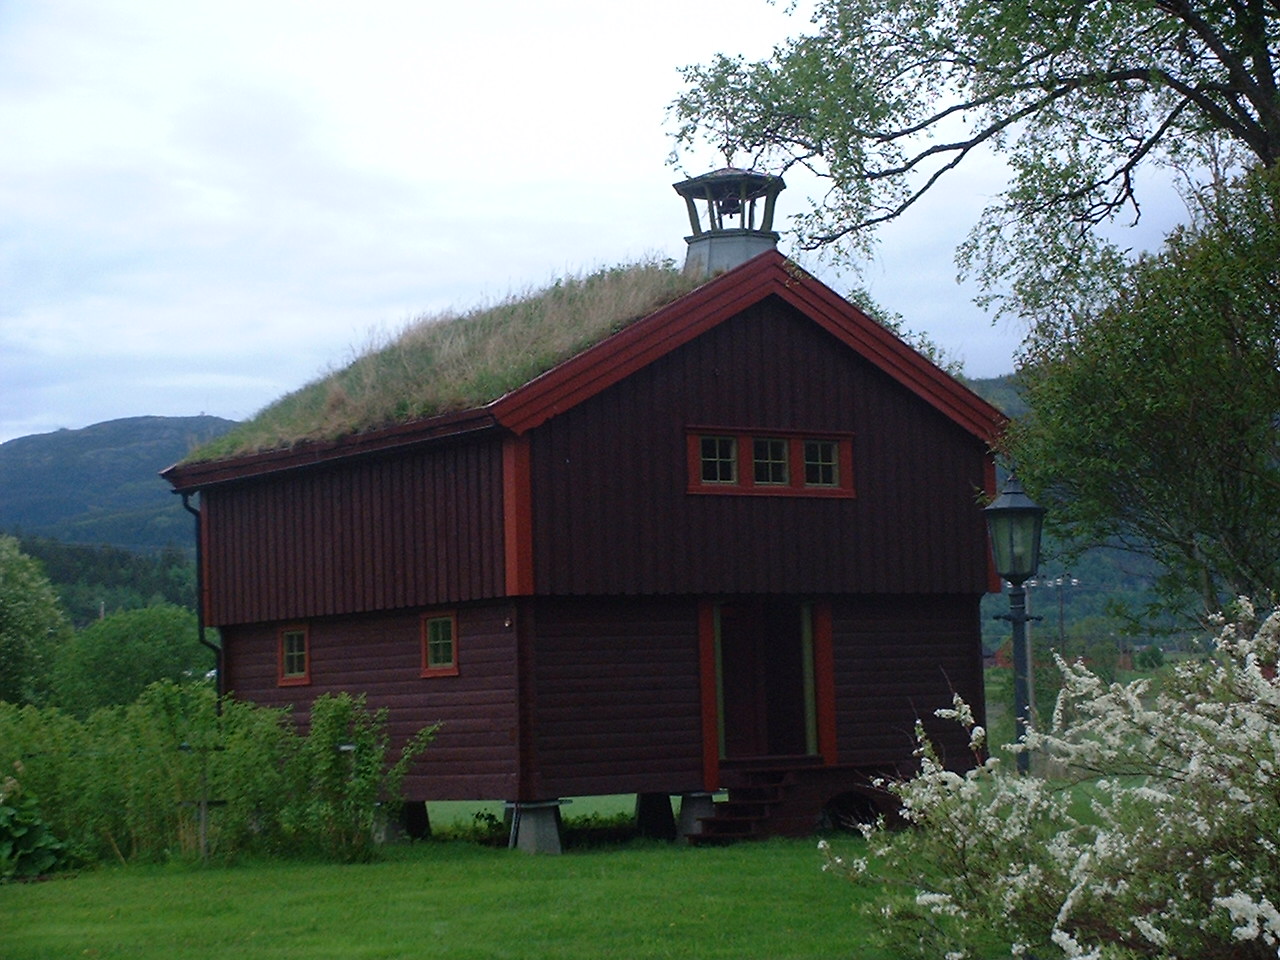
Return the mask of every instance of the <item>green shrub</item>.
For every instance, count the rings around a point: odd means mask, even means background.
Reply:
[[[388,816],[399,797],[400,784],[410,763],[432,740],[437,727],[424,728],[406,745],[397,763],[388,770],[386,765],[389,742],[386,707],[370,713],[363,696],[344,693],[323,695],[312,704],[309,733],[299,750],[293,768],[293,802],[282,811],[285,833],[302,842],[314,844],[326,855],[344,861],[367,860],[373,851],[373,830],[379,811]]]
[[[1233,622],[1220,621],[1214,658],[1182,661],[1164,677],[1158,689],[1145,677],[1124,684],[1107,682],[1083,662],[1057,662],[1064,685],[1048,723],[1028,731],[1024,747],[1061,770],[1066,783],[1019,775],[1008,754],[978,763],[963,774],[950,770],[918,725],[919,772],[909,779],[887,783],[911,829],[891,833],[883,822],[865,829],[869,844],[855,856],[842,856],[823,841],[828,868],[847,876],[876,898],[858,907],[894,957],[1022,957],[1110,960],[1275,957],[1280,939],[1280,796],[1275,787],[1280,761],[1280,610],[1264,619],[1245,598],[1238,598]],[[958,698],[936,714],[964,725],[978,760],[986,739],[971,710]]]
[[[596,812],[565,817],[562,826],[564,845],[568,848],[586,848],[622,844],[636,839],[639,835],[635,814],[627,812],[603,813]]]
[[[49,829],[40,814],[36,798],[25,790],[16,777],[11,776],[0,782],[0,882],[37,877],[56,870],[64,860],[65,849]],[[22,764],[16,763],[14,769],[19,776],[23,771]]]
[[[1157,644],[1153,644],[1136,653],[1135,666],[1141,670],[1154,671],[1162,667],[1165,661],[1163,650]]]
[[[397,800],[406,768],[431,739],[435,728],[425,729],[404,749],[397,763],[387,768],[387,711],[369,712],[362,699],[343,695],[316,701],[310,736],[302,737],[286,712],[226,699],[219,714],[216,696],[209,686],[163,682],[149,686],[133,704],[99,709],[81,721],[56,708],[19,707],[0,702],[0,770],[24,763],[24,789],[40,798],[43,821],[73,857],[90,862],[113,859],[122,862],[204,858],[231,859],[244,854],[316,851],[345,860],[367,858],[371,852],[374,815]]]
[[[439,826],[433,824],[431,834],[432,840],[457,841],[467,842],[490,847],[506,846],[509,841],[510,825],[504,818],[488,810],[476,810],[470,820]]]

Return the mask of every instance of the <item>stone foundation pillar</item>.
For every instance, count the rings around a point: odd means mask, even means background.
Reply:
[[[712,816],[714,812],[714,794],[707,792],[682,793],[679,820],[679,836],[683,838],[701,834],[703,825],[699,818]]]
[[[637,793],[635,812],[637,830],[641,836],[652,839],[673,840],[678,836],[669,794],[663,793]]]
[[[509,841],[509,848],[518,849],[528,853],[562,854],[560,805],[568,801],[555,799],[543,801],[523,802],[508,802],[506,806],[510,814],[511,831]]]

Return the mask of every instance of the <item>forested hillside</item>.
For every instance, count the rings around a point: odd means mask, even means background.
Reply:
[[[22,536],[51,538],[70,543],[112,546],[133,551],[151,551],[170,546],[189,552],[193,542],[192,520],[157,472],[185,456],[193,446],[226,432],[235,422],[210,416],[178,418],[140,417],[109,421],[84,428],[17,438],[0,445],[0,531]]]
[[[189,552],[170,546],[157,551],[137,552],[117,547],[68,544],[54,539],[23,537],[18,540],[22,552],[40,562],[73,626],[80,628],[101,617],[122,611],[163,604],[171,604],[195,610],[195,563]]]
[[[965,385],[1013,419],[1023,416],[1028,410],[1017,383],[1016,376],[1012,374],[993,378],[963,379]]]

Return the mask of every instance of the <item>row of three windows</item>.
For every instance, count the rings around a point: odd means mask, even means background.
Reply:
[[[799,434],[767,434],[697,431],[689,433],[690,489],[694,492],[750,493],[793,495],[852,496],[852,439],[847,436],[821,437]]]
[[[421,666],[420,677],[458,675],[457,642],[457,622],[455,614],[432,614],[422,616],[420,630]],[[310,629],[308,625],[290,625],[279,629],[277,637],[278,659],[278,685],[283,686],[305,685],[311,683]]]

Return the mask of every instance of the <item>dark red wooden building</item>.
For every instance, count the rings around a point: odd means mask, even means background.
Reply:
[[[690,812],[710,813],[707,794],[734,787],[741,805],[720,807],[721,820],[701,829],[810,829],[825,804],[858,789],[870,773],[911,764],[913,724],[958,693],[982,710],[979,601],[992,585],[981,501],[995,486],[989,446],[1005,424],[1000,413],[838,295],[769,248],[491,402],[321,443],[172,467],[165,474],[179,492],[199,493],[205,619],[222,631],[224,690],[261,703],[306,706],[325,691],[365,692],[372,706],[387,706],[399,735],[440,720],[441,731],[406,783],[410,799],[504,799],[527,814],[563,797],[618,793],[685,798],[684,830],[700,830]],[[958,764],[967,760],[963,740],[944,740]]]

